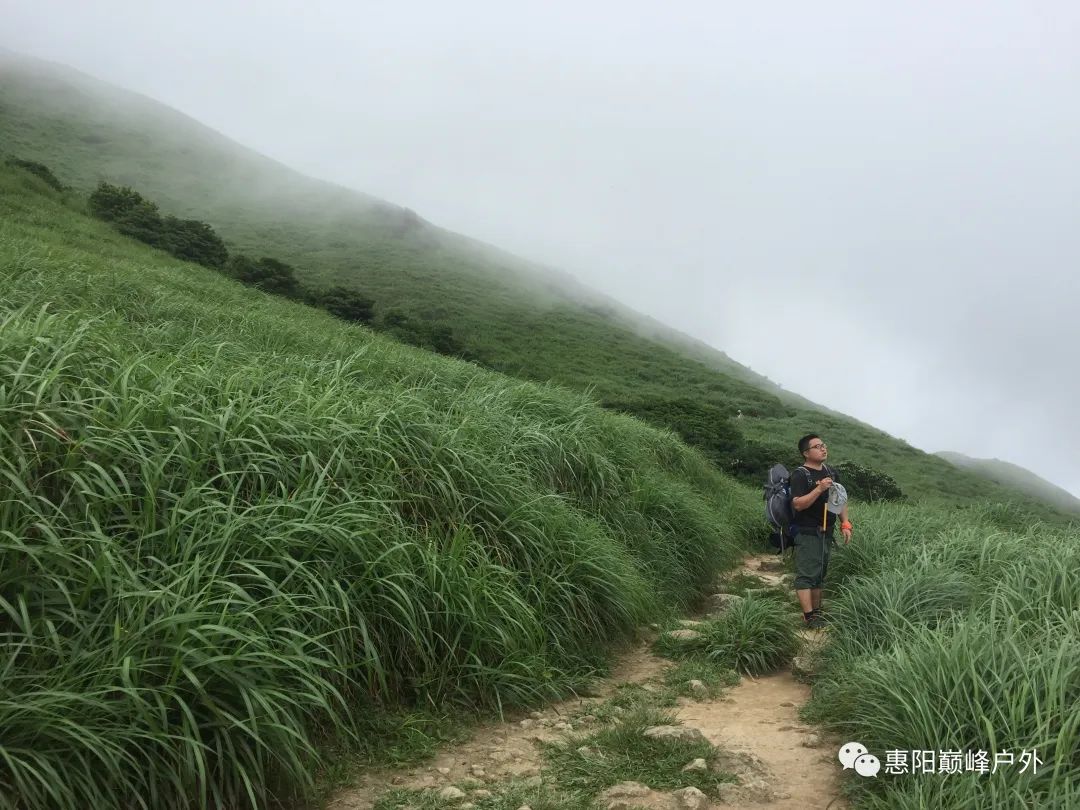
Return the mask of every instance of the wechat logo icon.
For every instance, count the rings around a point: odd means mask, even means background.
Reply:
[[[855,742],[844,743],[838,753],[838,757],[844,769],[853,769],[861,776],[875,778],[881,767],[879,759],[870,753],[861,743]]]

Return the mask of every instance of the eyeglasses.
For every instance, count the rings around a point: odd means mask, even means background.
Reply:
[[[826,449],[826,443],[818,443],[811,445],[806,449],[813,450]]]

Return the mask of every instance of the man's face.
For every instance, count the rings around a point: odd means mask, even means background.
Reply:
[[[804,455],[808,461],[815,462],[819,462],[824,461],[827,457],[827,448],[825,444],[819,437],[815,437],[810,442]]]

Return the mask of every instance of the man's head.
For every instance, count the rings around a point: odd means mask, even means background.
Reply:
[[[825,444],[817,434],[807,434],[800,439],[798,443],[798,448],[803,457],[807,462],[814,463],[822,463],[827,457],[827,449]]]

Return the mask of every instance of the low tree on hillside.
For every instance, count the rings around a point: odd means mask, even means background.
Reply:
[[[445,323],[424,320],[411,316],[401,309],[393,308],[385,312],[374,324],[376,328],[402,342],[452,357],[480,362],[480,358],[468,350],[457,337],[451,326]]]
[[[791,444],[785,442],[771,441],[745,440],[722,468],[731,475],[751,485],[761,485],[765,483],[769,469],[779,463],[792,470],[801,463],[796,450]]]
[[[228,260],[228,252],[224,242],[208,223],[161,215],[157,205],[130,187],[113,185],[102,181],[88,199],[89,210],[93,216],[111,223],[122,233],[165,251],[178,258],[218,269]]]
[[[88,199],[89,210],[93,216],[111,223],[122,233],[159,248],[166,248],[164,241],[164,223],[157,205],[129,187],[112,185],[102,180]]]
[[[866,466],[851,462],[844,462],[835,466],[840,475],[840,480],[851,498],[870,502],[879,501],[897,501],[905,498],[899,485],[891,476]]]
[[[228,259],[228,251],[223,240],[217,234],[209,224],[200,221],[179,219],[171,216],[164,218],[162,225],[162,240],[167,251],[176,257],[217,269],[222,267]]]
[[[224,267],[226,274],[242,282],[259,288],[266,292],[294,298],[301,294],[301,289],[294,270],[291,266],[272,258],[266,257],[256,260],[239,253],[230,259]]]
[[[6,160],[7,165],[23,170],[32,174],[44,181],[49,186],[58,191],[64,191],[66,188],[46,165],[38,162],[12,157]]]
[[[374,318],[374,302],[357,291],[351,288],[342,286],[335,286],[314,295],[312,303],[328,311],[335,316],[344,320],[363,323],[371,323]]]

